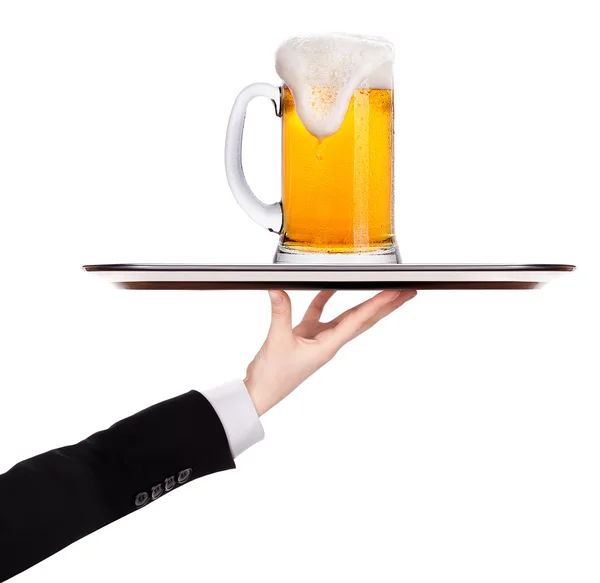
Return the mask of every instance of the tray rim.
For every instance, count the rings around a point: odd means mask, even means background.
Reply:
[[[142,272],[146,271],[159,272],[234,272],[247,271],[258,272],[262,271],[271,272],[331,272],[335,273],[346,272],[413,272],[417,273],[422,271],[457,272],[483,272],[487,271],[512,272],[526,271],[543,272],[571,272],[576,270],[576,266],[571,264],[511,264],[452,263],[442,264],[427,263],[380,265],[340,264],[210,264],[163,263],[116,263],[112,264],[92,264],[81,266],[87,272]]]

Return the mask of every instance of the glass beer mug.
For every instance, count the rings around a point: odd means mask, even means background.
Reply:
[[[395,240],[393,221],[393,91],[389,82],[385,88],[368,85],[363,81],[358,88],[350,88],[347,92],[349,99],[347,109],[340,110],[340,122],[333,133],[322,138],[311,133],[303,122],[289,86],[284,83],[280,88],[266,83],[257,83],[244,88],[234,103],[227,130],[225,160],[227,177],[234,196],[245,212],[255,221],[272,232],[281,234],[275,258],[275,263],[399,263],[400,259]],[[276,115],[282,118],[282,199],[279,203],[265,204],[254,195],[245,178],[242,166],[242,139],[247,106],[254,97],[266,97],[274,103]]]

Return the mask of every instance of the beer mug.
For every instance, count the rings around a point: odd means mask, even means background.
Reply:
[[[228,182],[235,198],[244,211],[256,222],[271,231],[281,235],[275,258],[275,263],[399,263],[400,259],[395,240],[393,220],[393,90],[389,84],[384,88],[363,85],[349,92],[349,104],[336,131],[321,139],[309,131],[301,119],[290,87],[285,83],[280,87],[265,83],[251,84],[240,93],[233,106],[227,130],[225,160]],[[273,102],[276,115],[282,118],[282,201],[267,205],[254,195],[246,180],[242,165],[242,139],[247,106],[256,97],[265,97]]]

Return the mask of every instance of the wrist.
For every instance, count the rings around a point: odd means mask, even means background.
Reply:
[[[265,401],[264,396],[265,395],[264,386],[261,391],[261,383],[259,382],[249,374],[247,374],[243,381],[252,402],[259,417],[263,415],[267,410],[271,408]]]

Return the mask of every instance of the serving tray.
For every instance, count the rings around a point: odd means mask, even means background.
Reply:
[[[230,289],[247,290],[287,289],[292,290],[342,289],[353,290],[407,289],[428,290],[470,289],[535,289],[575,269],[574,265],[559,264],[411,264],[389,265],[345,265],[205,264],[106,264],[102,265],[87,265],[82,268],[124,289],[175,290],[226,290]]]

